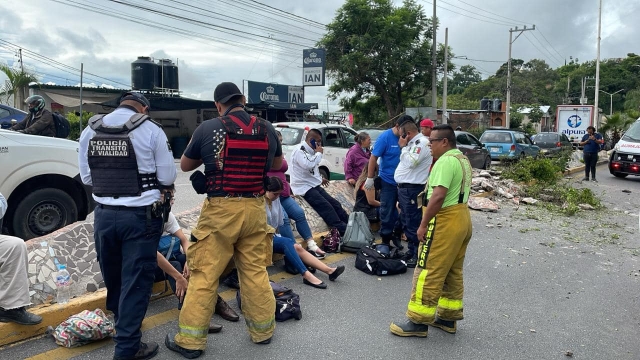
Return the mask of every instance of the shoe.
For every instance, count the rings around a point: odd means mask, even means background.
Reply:
[[[307,270],[311,273],[314,274],[316,273],[316,269],[310,266],[307,266]]]
[[[457,326],[456,321],[449,321],[436,318],[435,322],[430,324],[429,325],[440,329],[450,334],[455,334],[457,331]]]
[[[408,268],[415,268],[417,264],[417,259],[416,257],[412,257],[409,259],[405,260],[405,262]]]
[[[228,321],[235,322],[239,321],[239,316],[219,295],[215,307],[215,313],[224,319]]]
[[[29,312],[23,307],[20,308],[7,310],[0,308],[0,322],[12,322],[24,325],[34,325],[38,324],[42,322],[42,317]]]
[[[231,288],[238,289],[240,289],[239,281],[238,276],[237,269],[233,269],[222,281],[222,283]]]
[[[344,272],[345,268],[345,266],[343,265],[339,265],[333,273],[329,274],[329,279],[330,281],[334,281]]]
[[[319,248],[315,242],[315,241],[310,240],[308,241],[307,242],[307,251],[319,259],[324,259],[326,255],[318,252]]]
[[[209,334],[218,333],[222,331],[223,326],[212,322],[211,321],[209,327],[208,332]]]
[[[113,360],[141,360],[150,359],[156,356],[158,352],[159,348],[158,344],[154,342],[145,343],[141,342],[140,347],[138,351],[135,355],[131,356],[115,356],[114,354]]]
[[[326,255],[327,254],[322,254],[315,252],[317,251],[307,249],[308,252],[318,259],[324,259]]]
[[[168,333],[165,338],[165,346],[170,350],[176,352],[180,354],[184,357],[188,359],[194,359],[202,355],[203,351],[201,350],[192,350],[186,349],[176,344],[172,335],[171,337]]]
[[[327,287],[326,283],[322,282],[319,284],[314,284],[309,281],[308,280],[303,278],[303,283],[310,286],[320,289],[326,289]]]
[[[268,339],[258,342],[255,344],[264,345],[270,344],[270,343],[272,339],[273,338],[268,338]]]
[[[391,240],[394,246],[399,250],[403,250],[404,248],[404,246],[402,244],[401,235],[402,237],[402,232],[403,231],[399,230],[400,231],[394,230],[393,234],[392,232]]]
[[[391,323],[390,328],[391,333],[398,336],[407,337],[427,337],[428,333],[428,325],[414,323],[409,320],[405,321],[407,322],[401,324]]]
[[[592,178],[592,182],[593,182],[597,183],[598,181],[594,178]]]
[[[589,178],[588,177],[584,177],[581,181],[589,181]]]

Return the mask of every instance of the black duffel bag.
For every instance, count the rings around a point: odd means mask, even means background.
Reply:
[[[400,274],[407,272],[407,265],[404,260],[393,258],[389,255],[386,255],[375,250],[375,245],[372,247],[367,246],[360,249],[356,254],[355,267],[360,270],[368,274],[382,276]]]

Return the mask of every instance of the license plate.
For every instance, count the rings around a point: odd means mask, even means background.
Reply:
[[[496,147],[492,147],[490,148],[491,152],[497,153],[501,152],[501,148]]]

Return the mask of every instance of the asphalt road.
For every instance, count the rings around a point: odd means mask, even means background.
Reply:
[[[540,206],[517,206],[505,200],[497,213],[472,212],[474,235],[470,243],[465,264],[465,320],[459,322],[457,335],[450,335],[436,329],[430,329],[428,339],[394,337],[388,330],[391,321],[403,320],[411,284],[411,273],[387,277],[370,276],[355,269],[353,255],[335,255],[326,261],[347,265],[347,271],[325,291],[303,285],[299,276],[283,275],[278,267],[269,268],[274,277],[300,294],[304,319],[278,323],[272,344],[266,346],[252,345],[242,322],[230,323],[214,317],[224,325],[222,333],[210,336],[204,358],[229,359],[407,359],[414,358],[439,359],[567,359],[570,351],[573,359],[639,359],[640,299],[638,292],[640,277],[638,221],[640,178],[618,179],[608,174],[605,166],[599,166],[599,183],[575,184],[591,188],[602,197],[605,210],[581,212],[572,217],[565,217]],[[49,338],[41,338],[0,350],[0,359],[40,358],[45,359],[104,359],[113,356],[113,343],[108,341],[70,350],[59,348]],[[167,298],[152,302],[149,308],[143,338],[162,344],[165,334],[176,330],[175,300]],[[173,359],[182,358],[162,346],[156,359]],[[186,209],[193,204],[189,195],[185,195],[181,204]],[[232,294],[226,287],[220,287],[224,297]],[[190,192],[179,187],[179,196]],[[581,174],[577,174],[568,181],[577,181]]]

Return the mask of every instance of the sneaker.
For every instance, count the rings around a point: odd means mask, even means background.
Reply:
[[[135,355],[131,356],[115,356],[114,354],[113,360],[143,360],[150,359],[156,356],[158,352],[159,348],[158,344],[154,342],[145,343],[141,341],[139,351]]]
[[[401,324],[391,323],[390,328],[391,333],[398,336],[407,337],[427,337],[428,333],[428,325],[414,323],[409,320],[405,321],[407,322]]]
[[[449,321],[436,318],[435,322],[428,325],[438,328],[450,334],[455,334],[457,331],[457,326],[456,321]]]
[[[415,268],[417,264],[417,259],[415,256],[405,260],[405,262],[408,268]]]
[[[581,182],[582,181],[589,181],[589,177],[586,177],[582,178]]]
[[[173,336],[167,334],[165,338],[165,346],[170,350],[178,353],[184,357],[188,359],[194,359],[202,355],[203,351],[201,350],[192,350],[186,349],[176,344]]]
[[[42,317],[29,312],[23,307],[20,308],[7,310],[0,308],[0,322],[12,322],[23,325],[34,325],[38,324],[42,321]]]
[[[598,181],[594,178],[593,177],[592,182],[593,182],[597,183]]]

